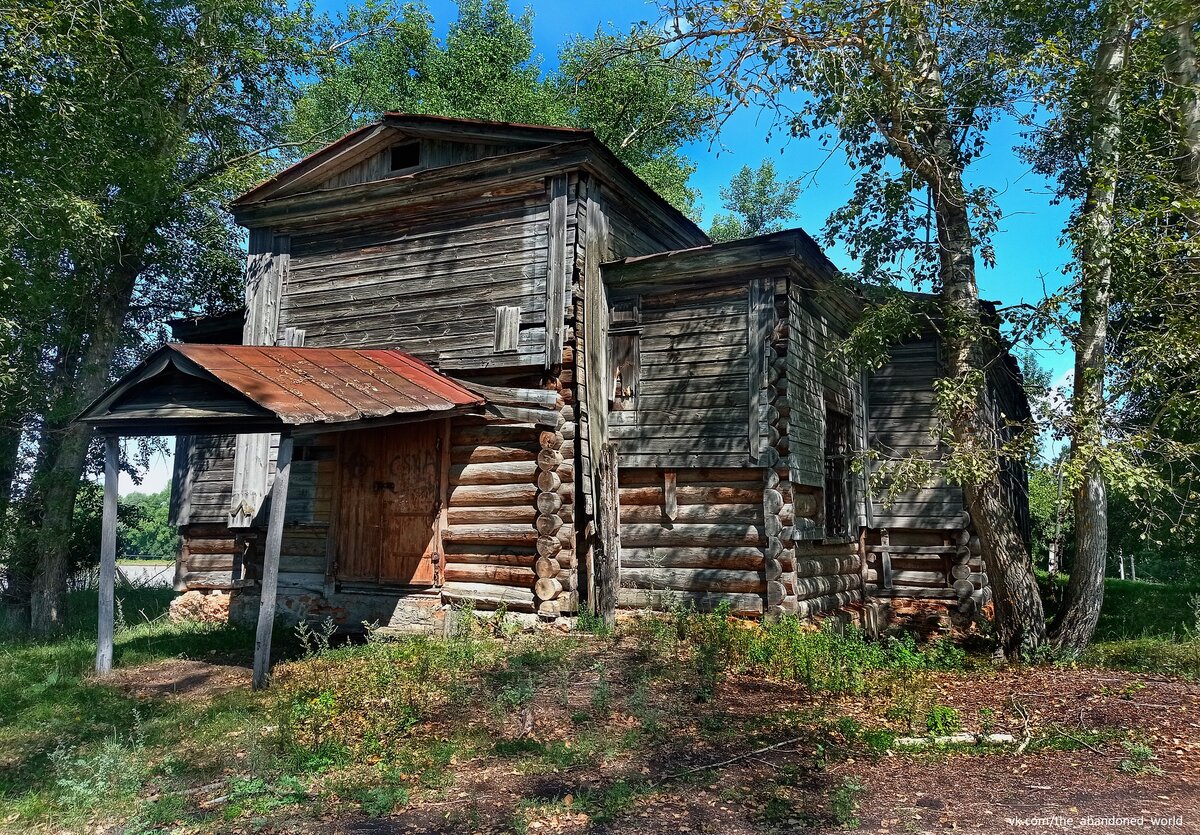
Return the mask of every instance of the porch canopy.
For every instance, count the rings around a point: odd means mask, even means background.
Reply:
[[[305,434],[441,417],[456,413],[481,410],[486,401],[483,395],[443,375],[409,354],[390,349],[354,349],[192,344],[170,344],[161,348],[119,380],[78,418],[99,433],[124,435],[219,434],[282,432]]]
[[[127,436],[198,434],[280,434],[273,491],[287,495],[294,436],[442,418],[457,414],[482,412],[489,405],[487,391],[454,381],[404,352],[385,349],[333,349],[269,346],[166,344],[133,369],[83,412],[78,420],[106,436],[104,499],[100,579],[100,607],[96,669],[101,675],[111,671],[112,655],[119,437]],[[267,684],[285,501],[271,502],[265,548],[254,664],[254,686],[259,689]]]

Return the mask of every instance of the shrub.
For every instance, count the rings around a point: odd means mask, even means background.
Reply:
[[[962,727],[961,717],[957,710],[947,705],[935,704],[928,709],[925,718],[926,729],[935,736],[947,736],[959,732]]]

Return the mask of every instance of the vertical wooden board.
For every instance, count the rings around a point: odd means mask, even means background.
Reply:
[[[747,322],[749,367],[748,372],[748,434],[750,461],[757,461],[763,446],[765,434],[760,407],[763,402],[762,393],[766,385],[767,371],[767,354],[770,338],[774,304],[771,288],[766,279],[756,278],[750,280],[748,287],[748,309]]]
[[[253,674],[253,689],[263,689],[269,681],[272,631],[274,626],[280,554],[286,510],[286,495],[288,487],[293,447],[293,440],[290,434],[281,438],[277,460],[278,466],[274,486],[282,495],[272,503],[264,551],[263,570],[260,589],[260,604],[256,634]]]
[[[567,288],[567,175],[559,175],[551,178],[548,245],[548,264],[546,282],[546,351],[545,368],[562,362],[563,334]]]
[[[586,388],[580,419],[586,426],[586,434],[590,460],[594,463],[598,459],[599,449],[607,442],[608,382],[610,378],[608,366],[608,321],[609,305],[600,270],[600,264],[608,249],[608,230],[597,184],[593,182],[589,184],[587,204],[587,226],[585,242],[583,294],[583,321]],[[583,482],[585,507],[595,507],[596,491],[593,478]]]
[[[790,320],[788,343],[788,364],[790,409],[789,430],[791,443],[792,479],[795,483],[817,487],[824,486],[824,466],[819,449],[814,449],[806,440],[811,437],[823,438],[825,432],[821,378],[812,347],[815,343],[815,331],[812,315],[802,307],[799,289],[793,285],[789,300]]]
[[[194,480],[190,465],[193,452],[193,437],[186,435],[180,435],[175,438],[173,463],[169,503],[168,524],[178,527],[189,524],[190,516],[190,498]]]
[[[280,311],[282,292],[290,266],[290,238],[285,235],[276,235],[269,229],[251,229],[249,237],[246,277],[246,319],[243,332],[243,345],[276,345],[280,324]],[[260,434],[237,435],[229,525],[240,528],[249,527],[266,495],[269,484],[270,437]]]
[[[339,471],[340,481],[339,514],[336,523],[337,557],[337,578],[350,580],[377,580],[379,576],[383,531],[379,496],[374,486],[381,473],[377,433],[381,430],[344,432],[339,440]]]
[[[105,456],[99,585],[97,645],[95,668],[98,675],[106,675],[111,672],[113,653],[116,557],[119,462],[119,438],[113,434],[105,438]]]
[[[498,353],[506,353],[515,351],[519,348],[521,308],[514,306],[497,306],[495,310],[495,326],[493,352]]]
[[[380,490],[384,528],[380,570],[380,581],[411,585],[433,585],[432,563],[439,514],[441,458],[439,440],[444,430],[441,421],[427,421],[381,431],[386,433],[381,445],[385,451],[381,481],[390,486]]]
[[[597,536],[593,561],[595,574],[594,587],[595,591],[594,606],[595,614],[611,627],[615,622],[615,614],[619,599],[620,577],[620,523],[618,458],[615,445],[606,444],[600,449],[597,461],[598,494],[597,499]]]
[[[664,498],[663,515],[669,520],[674,520],[678,514],[677,481],[677,475],[674,469],[663,471],[663,492]]]

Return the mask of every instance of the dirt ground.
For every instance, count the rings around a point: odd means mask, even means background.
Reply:
[[[897,697],[814,696],[800,686],[733,677],[721,683],[712,699],[692,705],[667,692],[651,692],[662,726],[653,738],[581,767],[530,770],[508,757],[474,756],[452,763],[453,777],[440,791],[417,792],[391,815],[372,818],[337,807],[284,811],[265,819],[231,821],[219,831],[264,833],[329,832],[365,835],[380,833],[710,833],[719,834],[873,832],[908,833],[975,832],[1200,833],[1200,685],[1159,677],[1077,668],[1019,668],[929,675],[920,699],[957,710],[964,732],[1011,734],[1013,744],[913,750],[868,743],[872,727],[903,735],[906,719],[896,716]],[[150,697],[210,693],[245,684],[245,669],[185,662],[123,671],[126,686]],[[506,718],[499,729],[483,713],[471,719],[501,735],[533,742],[568,738],[570,706],[538,697],[527,713]],[[639,724],[617,708],[610,717],[616,731]],[[911,733],[930,736],[923,726]]]

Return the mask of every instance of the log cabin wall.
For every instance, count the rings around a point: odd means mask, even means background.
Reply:
[[[621,554],[619,604],[629,608],[669,609],[678,605],[693,605],[707,611],[725,603],[733,613],[760,617],[765,610],[763,470],[757,467],[660,469],[641,467],[620,469],[619,486]]]
[[[444,566],[442,593],[447,600],[472,603],[481,608],[503,607],[550,616],[574,612],[578,605],[578,577],[574,530],[574,460],[573,423],[558,429],[500,422],[483,418],[456,419],[450,433],[450,462],[446,524],[442,534]]]
[[[577,561],[579,565],[580,597],[594,601],[592,556],[596,529],[594,520],[596,492],[593,465],[609,435],[609,307],[608,291],[600,265],[618,258],[646,255],[670,249],[691,246],[707,241],[703,233],[693,227],[681,229],[677,223],[669,223],[657,209],[629,193],[609,188],[593,173],[572,174],[568,184],[569,203],[567,233],[571,287],[563,355],[562,392],[567,408],[565,415],[575,437],[573,452],[577,474],[574,499]]]
[[[990,599],[991,593],[977,538],[973,535],[961,488],[939,479],[921,487],[889,493],[885,485],[869,498],[868,527],[862,538],[867,557],[864,575],[868,595],[882,599],[903,598],[947,601],[960,616],[970,617]],[[939,341],[934,334],[924,334],[892,348],[889,362],[868,377],[869,442],[879,458],[872,466],[875,473],[897,460],[912,457],[937,461],[944,453],[934,393],[934,382],[945,374]],[[994,384],[989,380],[989,403]]]
[[[847,465],[862,436],[861,380],[832,351],[846,330],[840,307],[825,300],[799,268],[765,266],[753,242],[743,242],[741,255],[722,268],[657,272],[651,285],[615,281],[610,293],[610,343],[616,381],[608,429],[620,452],[621,605],[659,608],[684,603],[710,609],[724,602],[740,614],[820,614],[861,600],[861,559],[857,537],[861,482],[843,465],[841,522],[826,530],[826,404],[844,413],[852,430],[840,454]]]
[[[306,347],[398,347],[448,372],[496,367],[543,366],[546,353],[546,334],[549,198],[543,178],[514,185],[508,200],[469,206],[437,215],[393,213],[384,218],[350,218],[333,225],[297,229],[291,235],[291,258],[279,326],[304,329]],[[511,333],[504,333],[502,308],[512,315]]]

